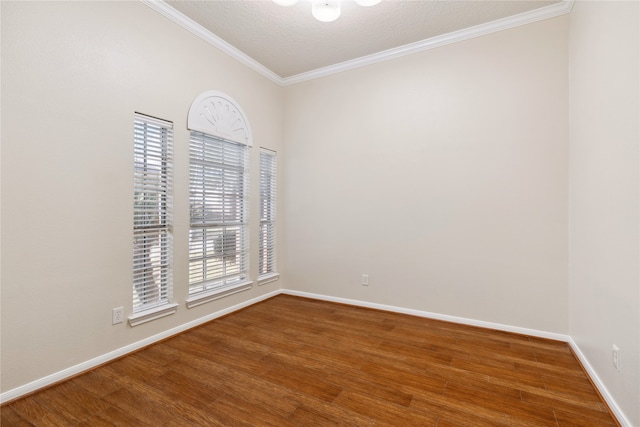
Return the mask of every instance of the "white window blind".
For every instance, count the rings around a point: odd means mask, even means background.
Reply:
[[[133,312],[137,313],[162,306],[169,303],[172,290],[172,218],[173,205],[172,196],[173,160],[173,123],[136,113],[134,123],[134,214],[133,229],[134,233],[133,268]]]
[[[189,294],[224,292],[246,282],[248,274],[248,241],[247,218],[248,194],[248,146],[227,141],[203,133],[192,131],[190,139],[190,230],[189,253]]]
[[[276,152],[265,149],[261,149],[260,156],[260,219],[259,242],[259,276],[264,276],[276,273],[275,219],[276,217],[276,181],[277,163]]]

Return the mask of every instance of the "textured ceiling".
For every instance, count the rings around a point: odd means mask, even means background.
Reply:
[[[342,14],[336,21],[329,23],[318,22],[311,16],[311,1],[301,0],[295,5],[290,7],[278,6],[269,0],[251,1],[240,0],[230,1],[209,0],[203,1],[179,0],[166,3],[282,78],[289,77],[412,43],[526,12],[556,3],[561,0],[500,0],[496,1],[468,0],[387,0],[373,7],[360,7],[352,1],[342,1]]]

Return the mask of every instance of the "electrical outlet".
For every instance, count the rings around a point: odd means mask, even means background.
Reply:
[[[617,371],[621,371],[620,350],[616,345],[613,345],[612,350],[612,362]]]
[[[369,276],[365,274],[363,274],[362,277],[362,285],[364,286],[368,286],[369,284]]]
[[[113,325],[121,323],[124,321],[124,308],[122,307],[112,308],[112,323]]]

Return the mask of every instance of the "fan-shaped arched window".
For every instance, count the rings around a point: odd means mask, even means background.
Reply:
[[[188,127],[190,132],[190,205],[189,258],[189,296],[186,306],[191,307],[252,287],[248,279],[249,269],[248,201],[249,187],[249,148],[252,144],[250,127],[243,111],[228,95],[217,91],[208,91],[198,96],[191,106],[188,117]]]

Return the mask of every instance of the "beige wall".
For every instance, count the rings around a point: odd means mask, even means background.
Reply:
[[[252,168],[251,227],[257,231],[259,145],[282,151],[282,89],[207,44],[139,2],[2,2],[2,372],[1,383],[3,392],[219,310],[279,288],[282,282],[275,282],[189,310],[183,304],[187,294],[188,208],[188,132],[185,127],[188,110],[196,96],[207,89],[221,90],[235,99],[246,113],[253,131]],[[111,326],[111,307],[124,306],[127,316],[132,312],[132,235],[133,119],[135,110],[175,122],[175,213],[174,300],[180,304],[177,314],[132,329],[125,324]],[[257,246],[253,232],[252,251],[256,260]],[[250,277],[257,278],[257,264],[253,264]]]
[[[575,4],[570,20],[570,136],[570,334],[633,425],[640,426],[640,353],[639,202],[639,143],[640,139],[639,78],[640,73],[639,62],[640,49],[639,18],[639,2],[579,2]],[[620,348],[622,368],[619,373],[613,368],[611,352],[613,343]]]
[[[563,16],[286,88],[285,105],[287,251],[287,287],[299,290],[559,333],[567,333],[567,219],[568,117],[567,44],[568,18]],[[361,286],[362,273],[369,275],[370,286]]]
[[[637,409],[640,326],[638,276],[638,97],[638,14],[638,3],[577,3],[572,14],[281,89],[138,2],[2,2],[1,261],[1,385],[4,392],[281,287],[565,334],[569,332],[632,422],[640,425]],[[189,310],[183,304],[187,294],[188,166],[187,111],[195,96],[209,88],[226,92],[242,106],[253,129],[251,220],[256,229],[258,146],[265,146],[279,151],[279,249],[283,280]],[[177,314],[135,328],[110,324],[111,308],[122,305],[131,314],[132,123],[134,110],[175,122],[175,300],[181,304]],[[615,342],[622,350],[623,372],[611,369],[610,348]],[[360,286],[360,274],[369,274],[370,286]]]

